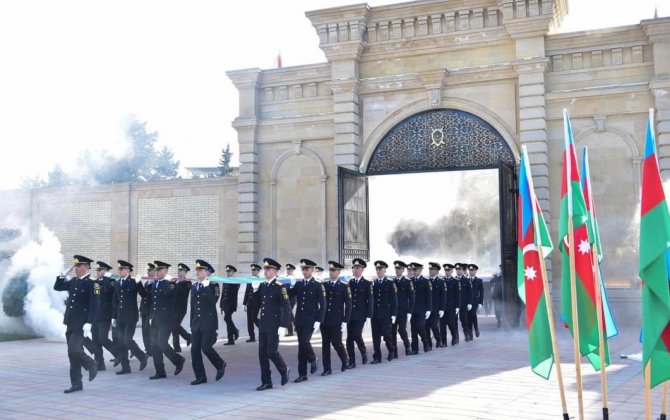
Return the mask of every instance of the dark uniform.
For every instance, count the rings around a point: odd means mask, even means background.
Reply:
[[[108,277],[102,277],[92,281],[92,304],[90,309],[91,325],[91,338],[86,337],[84,340],[84,346],[94,355],[98,370],[106,370],[103,354],[103,350],[106,349],[116,358],[116,346],[109,338],[109,334],[111,325],[113,298],[115,281]],[[97,269],[111,270],[112,267],[101,261],[97,261],[96,264]]]
[[[238,296],[240,284],[236,284],[222,283],[221,288],[220,309],[223,315],[227,330],[227,337],[228,341],[223,345],[233,345],[238,337],[239,339],[239,331],[236,327],[232,318],[233,313],[236,312],[238,305]],[[226,268],[226,272],[231,274],[237,271],[236,267],[227,264]]]
[[[329,279],[323,283],[326,295],[326,313],[323,321],[320,327],[322,339],[322,348],[323,370],[322,377],[332,373],[331,366],[330,349],[331,345],[335,350],[341,361],[341,371],[347,370],[348,362],[347,354],[342,341],[342,335],[343,323],[348,323],[351,315],[352,305],[351,291],[347,283],[338,280],[334,281]],[[329,261],[329,269],[340,270],[344,268],[339,262],[333,261]]]
[[[176,352],[181,352],[180,340],[180,336],[186,340],[187,347],[191,344],[191,334],[182,327],[182,322],[188,310],[189,295],[191,290],[191,281],[187,280],[181,280],[177,278],[175,279],[176,295],[176,310],[175,327],[172,333],[173,343],[173,347]],[[186,264],[180,263],[178,265],[178,270],[183,270],[189,273],[190,269]]]
[[[394,357],[396,350],[396,346],[392,334],[392,326],[393,320],[397,315],[398,308],[397,289],[394,281],[386,277],[375,279],[373,285],[373,312],[371,320],[371,325],[373,344],[373,359],[372,364],[381,363],[382,359],[381,346],[381,339],[384,339],[388,352],[387,360],[391,361]],[[388,264],[383,261],[376,261],[374,264],[377,269],[382,268],[388,268]]]
[[[290,297],[291,311],[291,323],[289,327],[287,332],[287,336],[294,336],[295,317],[293,311],[296,305],[297,301],[295,297]],[[287,277],[291,279],[295,279],[293,272],[296,268],[294,264],[289,263],[285,265],[287,272]],[[291,270],[291,274],[288,274],[288,270]]]
[[[451,344],[454,345],[459,342],[459,338],[456,309],[460,309],[460,284],[457,279],[450,275],[451,276],[445,277],[445,281],[447,293],[446,311],[445,316],[441,319],[440,330],[443,346],[447,347],[447,326],[451,335]],[[455,267],[451,264],[444,264],[443,266],[446,270]]]
[[[143,297],[148,293],[141,282],[136,282],[135,278],[130,277],[126,278],[120,278],[115,284],[112,304],[113,320],[115,321],[118,335],[118,350],[117,355],[123,369],[116,374],[125,374],[131,372],[128,357],[128,351],[140,361],[140,370],[143,370],[147,363],[147,356],[139,347],[133,339],[139,316],[138,310],[137,299],[138,294]],[[127,267],[132,271],[133,265],[123,260],[117,260],[119,268]]]
[[[484,293],[483,280],[475,275],[476,276],[470,277],[470,279],[472,286],[472,308],[468,316],[470,323],[470,328],[474,329],[474,333],[476,337],[480,337],[480,332],[478,326],[477,312],[479,307],[479,305],[483,305]],[[471,269],[478,270],[478,266],[474,264],[470,264],[467,269]],[[472,330],[470,333],[470,337],[472,340]]]
[[[415,303],[412,314],[411,325],[411,333],[412,337],[411,344],[412,354],[418,354],[419,346],[418,338],[423,344],[424,352],[430,351],[428,347],[425,335],[425,325],[426,321],[425,314],[432,309],[432,285],[429,280],[421,275],[413,277],[413,281],[415,292]],[[411,263],[408,268],[423,268],[423,265],[416,263]]]
[[[294,382],[301,382],[307,379],[307,363],[310,363],[310,373],[314,374],[318,368],[318,360],[315,354],[310,341],[314,330],[314,326],[315,322],[322,323],[326,312],[326,293],[323,285],[312,277],[308,279],[298,280],[289,290],[289,299],[294,296],[296,300],[295,327],[298,339],[298,370],[299,376]],[[301,267],[315,267],[316,263],[307,259],[300,259]]]
[[[247,324],[249,339],[245,342],[255,342],[255,327],[258,323],[258,317],[259,309],[257,296],[254,292],[252,284],[248,283],[246,286],[245,293],[243,299],[243,305],[246,309]],[[257,264],[251,264],[251,270],[259,270],[262,268]],[[259,278],[259,283],[263,280]]]
[[[216,380],[218,381],[224,375],[226,363],[213,348],[217,338],[218,318],[216,307],[220,292],[219,284],[206,280],[202,283],[197,282],[192,286],[191,295],[191,302],[190,323],[192,342],[191,351],[192,365],[196,379],[190,385],[196,385],[207,382],[202,356],[203,352],[217,370]],[[214,271],[213,267],[204,260],[196,260],[196,269],[206,269],[210,276]]]
[[[462,275],[458,277],[460,287],[460,308],[459,315],[464,336],[466,342],[472,340],[472,333],[469,318],[469,310],[467,306],[472,304],[472,284],[468,276]],[[461,266],[464,270],[466,265],[462,263],[454,264],[457,269]]]
[[[410,346],[410,342],[407,331],[407,322],[408,314],[412,314],[415,300],[415,291],[413,281],[404,276],[394,278],[397,290],[398,302],[398,312],[397,317],[392,329],[393,341],[395,345],[394,358],[398,358],[397,339],[398,332],[402,340],[405,348],[405,354],[408,355],[411,353]],[[394,261],[395,267],[399,267],[406,268],[407,266],[403,261]]]
[[[367,318],[371,318],[373,309],[373,298],[372,291],[373,287],[372,283],[361,276],[360,278],[354,278],[349,281],[349,285],[352,295],[352,312],[350,320],[347,326],[347,333],[346,346],[349,360],[349,364],[348,368],[356,368],[356,363],[354,344],[356,344],[361,354],[363,364],[367,364],[367,352],[364,340],[362,336],[362,332]],[[364,268],[367,266],[366,262],[359,258],[355,258],[352,262],[353,266],[357,265]]]
[[[289,378],[289,370],[278,350],[279,338],[278,332],[280,327],[288,328],[290,321],[290,305],[288,293],[286,288],[276,277],[272,280],[261,283],[257,292],[260,311],[259,323],[259,361],[261,369],[261,385],[256,389],[260,391],[272,388],[270,365],[271,359],[281,376],[281,384],[285,385]],[[265,267],[274,268],[278,271],[282,265],[270,258],[265,258],[263,263]]]
[[[153,361],[155,369],[155,375],[149,379],[156,379],[165,378],[166,374],[163,361],[163,354],[176,366],[175,375],[182,370],[185,360],[182,356],[178,355],[168,343],[170,335],[174,327],[176,311],[176,286],[168,280],[163,279],[155,282],[153,286],[151,316],[151,343],[153,354]],[[157,270],[164,268],[170,268],[169,264],[158,261],[154,261]]]
[[[491,293],[493,301],[494,311],[496,319],[497,324],[497,328],[500,328],[502,324],[502,299],[503,295],[502,291],[503,287],[503,278],[501,272],[494,275],[491,281]]]
[[[145,351],[148,355],[152,355],[151,342],[150,325],[151,323],[150,316],[152,304],[152,297],[153,287],[155,280],[151,279],[144,284],[139,279],[137,283],[145,289],[146,293],[142,295],[142,299],[140,304],[141,326],[144,347]],[[156,270],[155,263],[147,263],[148,273],[152,273]],[[153,273],[152,275],[149,277],[153,277]]]
[[[91,321],[89,311],[93,286],[88,273],[81,278],[75,277],[68,281],[64,276],[58,276],[54,285],[54,291],[67,291],[68,295],[63,322],[66,326],[66,338],[68,350],[68,356],[70,363],[70,373],[71,387],[64,392],[69,393],[83,389],[81,368],[83,367],[89,371],[89,381],[93,380],[98,372],[96,362],[83,351],[83,325]],[[74,255],[74,265],[87,264],[90,268],[91,259],[78,255]]]
[[[431,276],[430,279],[432,291],[432,303],[430,316],[426,321],[426,340],[429,349],[432,349],[433,344],[431,334],[435,337],[436,348],[442,347],[442,338],[440,330],[440,311],[442,311],[442,317],[444,317],[444,313],[446,306],[446,288],[444,280],[439,276]],[[439,264],[431,262],[429,263],[430,267],[439,270],[441,268]]]

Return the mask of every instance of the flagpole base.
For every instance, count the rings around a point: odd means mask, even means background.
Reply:
[[[609,420],[609,412],[607,407],[603,407],[602,411],[603,413],[603,420]]]
[[[563,420],[570,420],[570,418],[568,414],[569,413],[563,413]]]

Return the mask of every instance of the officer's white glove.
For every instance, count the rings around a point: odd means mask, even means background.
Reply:
[[[439,312],[439,316],[441,319],[444,315],[444,312],[445,311],[441,310]]]
[[[341,325],[341,331],[343,331],[346,327],[347,323],[346,322],[342,322]]]
[[[482,304],[478,304],[478,309],[479,311],[482,307]]]
[[[252,282],[251,285],[252,283],[252,288],[254,292],[257,291],[260,285],[260,282]]]
[[[467,310],[471,310],[472,309],[472,305],[471,304],[467,304]]]
[[[290,286],[293,287],[296,283],[297,279],[296,278],[292,276],[292,277],[288,278],[290,279]]]
[[[247,312],[247,305],[243,305],[243,308],[244,312]]]
[[[459,313],[460,308],[456,307],[458,308],[455,308],[455,314],[458,315]]]
[[[412,315],[413,314],[409,313],[407,315],[407,321],[411,321]]]
[[[287,332],[287,329],[284,327],[279,327],[278,330],[278,336],[280,337],[280,341],[282,337],[284,337]]]
[[[320,322],[319,321],[315,321],[314,324],[314,329],[313,327],[314,331],[315,331],[319,330],[320,326]]]
[[[391,316],[392,324],[395,324],[396,322],[396,316]]]
[[[426,311],[425,314],[425,319],[428,319],[430,317],[431,311]]]
[[[117,327],[117,323],[116,319],[112,319],[112,325],[115,329]]]

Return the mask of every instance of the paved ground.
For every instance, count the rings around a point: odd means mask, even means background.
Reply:
[[[538,419],[561,418],[560,399],[554,374],[549,382],[535,376],[528,367],[525,331],[506,332],[496,329],[493,318],[482,317],[482,337],[475,341],[410,357],[401,354],[399,359],[377,365],[359,365],[355,370],[339,373],[339,361],[333,351],[334,374],[328,377],[312,376],[304,383],[279,386],[279,375],[273,370],[274,389],[262,392],[254,391],[260,380],[256,343],[245,343],[243,336],[235,346],[222,347],[222,340],[215,347],[228,363],[226,374],[220,382],[213,382],[214,368],[206,362],[210,383],[190,387],[193,377],[188,349],[184,354],[187,358],[187,364],[182,374],[155,381],[147,379],[154,373],[152,363],[142,372],[138,372],[138,361],[131,360],[132,375],[116,376],[113,369],[101,372],[93,383],[85,382],[84,391],[65,396],[62,391],[69,386],[66,344],[41,339],[0,343],[0,418],[168,418],[172,419],[189,418],[320,418],[337,419],[387,416],[454,419]],[[621,359],[618,355],[638,352],[637,330],[630,329],[611,341],[612,366],[608,369],[610,409],[612,419],[637,419],[644,415],[644,405],[641,363],[628,359]],[[575,417],[578,411],[570,335],[562,329],[560,339],[570,416]],[[588,365],[583,365],[586,418],[601,418],[601,397],[599,375]],[[282,341],[280,350],[291,369],[292,380],[297,376],[297,344],[293,336]],[[660,405],[660,390],[654,390],[654,403],[657,416]],[[319,336],[312,341],[320,353]],[[169,376],[173,369],[166,360]],[[141,344],[139,328],[135,338]]]

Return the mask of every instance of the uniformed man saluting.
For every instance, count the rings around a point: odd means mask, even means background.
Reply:
[[[239,332],[232,318],[233,313],[236,312],[238,305],[238,295],[240,284],[236,283],[222,283],[221,288],[220,309],[223,315],[224,320],[226,324],[227,334],[227,342],[223,345],[234,345],[237,338],[239,338]],[[231,265],[226,265],[226,277],[232,278],[237,271],[236,267]]]
[[[216,307],[220,292],[219,284],[208,281],[208,276],[214,273],[214,268],[204,260],[196,260],[196,270],[197,282],[192,286],[191,295],[191,303],[190,322],[192,342],[191,350],[192,364],[196,378],[190,385],[206,384],[207,380],[202,355],[204,353],[217,370],[216,381],[220,380],[225,371],[226,363],[213,348],[217,338],[218,318]]]
[[[290,304],[287,289],[277,278],[277,273],[281,266],[278,262],[270,258],[265,258],[263,262],[264,276],[266,281],[260,284],[256,293],[260,306],[259,331],[259,359],[261,370],[261,385],[255,389],[262,391],[273,387],[269,362],[271,359],[281,376],[281,386],[285,385],[289,379],[289,370],[278,350],[279,337],[284,335],[290,322]]]
[[[398,303],[397,300],[397,289],[395,283],[391,280],[386,278],[386,271],[388,264],[383,261],[379,260],[374,263],[376,270],[377,278],[373,283],[373,314],[371,321],[373,344],[374,351],[372,364],[382,363],[381,342],[383,336],[388,352],[388,361],[393,360],[395,353],[395,343],[392,338],[392,325],[396,320]]]
[[[137,299],[138,294],[144,298],[148,293],[142,283],[129,276],[133,269],[133,264],[123,260],[117,260],[119,278],[115,286],[113,300],[113,315],[112,324],[118,329],[119,344],[118,355],[117,359],[123,368],[115,374],[119,375],[131,373],[128,357],[128,350],[140,361],[140,371],[146,367],[148,356],[142,352],[137,344],[133,339],[139,316],[138,312]]]
[[[83,325],[89,322],[89,308],[92,291],[92,284],[89,280],[90,265],[93,260],[80,255],[74,255],[74,266],[75,276],[68,281],[64,273],[58,276],[54,285],[54,291],[67,291],[68,295],[63,322],[66,326],[66,338],[68,350],[68,356],[70,363],[70,371],[71,387],[63,392],[70,393],[83,390],[81,370],[82,366],[89,371],[89,382],[97,376],[97,366],[95,361],[84,353],[83,346]]]
[[[314,331],[319,329],[321,323],[323,322],[326,310],[325,290],[322,284],[314,279],[313,275],[316,263],[308,259],[300,259],[300,265],[303,276],[303,280],[296,281],[289,291],[289,298],[296,297],[296,310],[295,319],[296,331],[298,338],[298,370],[299,376],[294,382],[298,383],[307,380],[307,363],[310,362],[310,373],[315,374],[318,368],[318,359],[314,353],[310,340]]]
[[[346,370],[348,364],[347,355],[342,340],[342,332],[350,318],[351,314],[351,292],[347,283],[339,280],[341,270],[345,267],[336,261],[329,261],[329,279],[323,283],[326,293],[326,301],[327,308],[325,317],[320,327],[322,338],[322,347],[323,369],[322,376],[326,376],[332,373],[331,367],[330,348],[332,344],[342,363],[341,368],[342,372]]]
[[[175,375],[179,374],[183,368],[185,362],[185,358],[177,354],[168,342],[172,331],[174,327],[176,308],[176,289],[174,284],[165,279],[168,269],[172,265],[159,261],[154,261],[156,268],[156,281],[153,288],[152,298],[151,319],[151,345],[153,353],[153,361],[155,368],[155,375],[150,377],[150,379],[158,379],[165,378],[166,374],[163,361],[163,354],[176,366]]]
[[[359,258],[355,258],[352,262],[352,266],[353,278],[349,281],[349,285],[352,295],[352,314],[349,322],[347,325],[347,334],[346,345],[349,361],[348,369],[352,369],[356,367],[356,361],[354,344],[356,344],[361,353],[362,363],[366,364],[368,360],[366,348],[362,333],[366,320],[372,317],[373,306],[372,287],[372,283],[364,278],[362,274],[367,265],[365,261]]]

